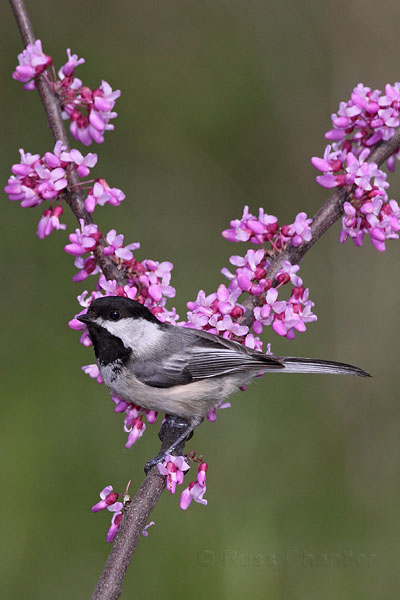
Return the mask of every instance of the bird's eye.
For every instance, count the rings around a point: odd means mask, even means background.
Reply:
[[[120,316],[120,315],[119,311],[115,310],[112,310],[110,313],[110,319],[114,321],[115,321],[119,320]]]

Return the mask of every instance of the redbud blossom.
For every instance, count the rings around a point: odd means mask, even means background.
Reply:
[[[161,475],[166,475],[166,485],[171,494],[175,494],[176,486],[182,484],[184,479],[184,474],[190,467],[184,456],[175,456],[168,454],[162,463],[158,463],[157,467]]]
[[[207,505],[207,500],[203,498],[206,491],[206,486],[202,486],[197,482],[191,482],[187,488],[182,492],[180,499],[180,508],[185,511],[190,505],[193,499],[199,504]]]
[[[124,430],[129,433],[127,441],[125,445],[126,448],[130,448],[144,433],[146,429],[146,425],[143,422],[141,417],[136,417],[132,418],[132,413],[127,415],[124,422]]]
[[[121,93],[119,90],[113,91],[110,85],[104,80],[98,88],[93,90],[83,85],[81,80],[74,76],[75,69],[86,61],[82,58],[78,58],[77,54],[72,54],[70,49],[67,50],[67,62],[59,69],[57,80],[54,72],[47,70],[52,61],[51,57],[43,54],[41,40],[37,40],[32,44],[28,44],[24,51],[18,55],[19,64],[12,75],[13,78],[25,83],[24,88],[28,90],[35,89],[35,78],[42,73],[46,72],[46,80],[51,90],[56,94],[62,109],[62,115],[64,119],[71,119],[70,130],[73,137],[85,145],[89,145],[94,141],[101,144],[104,140],[104,132],[115,128],[109,121],[116,117],[117,113],[113,111],[115,102]]]
[[[32,80],[43,72],[52,62],[51,57],[43,53],[41,41],[37,39],[34,43],[30,43],[18,56],[19,64],[12,75],[13,79],[20,81],[25,83],[24,88],[28,90],[31,90],[35,88],[35,84]]]
[[[97,512],[106,509],[115,511],[119,511],[123,508],[123,504],[117,501],[119,496],[120,495],[113,491],[113,486],[106,486],[100,493],[101,500],[92,507],[92,512]]]
[[[372,243],[378,251],[385,251],[385,240],[397,238],[400,227],[400,217],[397,202],[388,198],[387,191],[389,184],[386,180],[386,173],[379,169],[375,162],[368,162],[371,146],[383,140],[390,140],[399,124],[400,106],[400,83],[386,85],[384,94],[379,90],[374,90],[361,84],[355,87],[348,102],[340,102],[338,113],[332,115],[333,129],[328,132],[325,137],[334,142],[326,147],[323,158],[313,157],[311,163],[324,174],[316,178],[319,184],[328,188],[345,187],[351,195],[350,202],[345,202],[340,240],[343,244],[350,236],[357,246],[361,246],[365,235],[369,235]],[[400,157],[398,148],[387,161],[388,168],[394,171],[395,159]]]
[[[37,234],[40,239],[44,239],[44,237],[49,236],[53,229],[60,230],[66,230],[66,225],[60,223],[59,218],[63,213],[63,210],[61,206],[57,206],[54,208],[45,210],[38,224]]]

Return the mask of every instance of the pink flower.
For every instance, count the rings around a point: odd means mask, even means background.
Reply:
[[[66,77],[71,77],[73,74],[76,67],[80,65],[85,63],[85,59],[81,58],[80,58],[75,54],[71,54],[71,51],[68,47],[67,52],[68,61],[61,68],[62,73]]]
[[[285,310],[287,302],[283,301],[278,301],[278,291],[275,287],[268,290],[265,299],[265,304],[261,307],[255,307],[253,310],[254,318],[253,329],[256,334],[261,334],[263,325],[271,325],[274,320],[275,314],[280,314]]]
[[[70,154],[66,152],[66,147],[60,139],[55,144],[53,152],[46,152],[44,155],[43,160],[46,166],[52,169],[59,167],[65,168],[71,161],[68,159]]]
[[[173,264],[168,261],[160,262],[146,259],[141,262],[145,270],[145,274],[139,278],[140,282],[146,286],[149,299],[145,303],[146,306],[151,307],[153,301],[159,303],[163,297],[171,298],[175,296],[175,288],[169,285],[171,278],[171,272],[173,268]]]
[[[311,162],[317,169],[323,172],[337,172],[343,168],[343,162],[346,157],[346,153],[342,150],[332,149],[332,145],[327,145],[325,150],[323,159],[316,157],[312,157]]]
[[[254,335],[250,333],[245,337],[244,344],[244,345],[252,349],[259,350],[257,351],[262,351],[262,342],[259,338],[254,336]]]
[[[74,233],[69,235],[70,244],[67,244],[64,248],[65,252],[76,256],[80,256],[85,253],[92,250],[96,247],[101,236],[96,224],[85,225],[83,219],[79,219],[81,229],[76,229]]]
[[[106,236],[106,240],[109,245],[103,249],[103,253],[107,256],[114,255],[123,260],[127,261],[131,260],[133,256],[132,252],[140,247],[140,244],[136,243],[129,244],[124,249],[123,245],[124,237],[122,234],[117,235],[116,230],[113,229],[108,232]]]
[[[113,516],[112,518],[111,525],[107,533],[106,538],[106,542],[109,543],[113,542],[118,531],[121,522],[123,517],[123,515],[122,511],[116,511]]]
[[[97,365],[95,364],[90,364],[81,367],[83,372],[88,375],[89,375],[90,378],[96,379],[99,384],[105,383],[100,373]]]
[[[124,447],[129,448],[136,443],[136,442],[144,433],[146,429],[146,425],[142,422],[142,417],[132,417],[134,411],[129,411],[125,419],[124,424],[124,430],[129,433],[127,442]]]
[[[176,486],[182,484],[184,479],[184,473],[190,468],[184,456],[175,456],[168,454],[162,463],[158,463],[157,467],[161,475],[166,476],[166,485],[171,494],[175,494]]]
[[[145,416],[148,423],[152,424],[156,421],[157,417],[157,412],[153,410],[145,410]]]
[[[197,479],[197,483],[202,487],[205,487],[206,479],[206,473],[208,469],[208,467],[207,463],[203,462],[201,462],[198,467]]]
[[[301,286],[303,282],[301,278],[295,274],[299,271],[300,267],[299,265],[293,265],[288,261],[282,261],[282,268],[276,273],[275,278],[279,283],[285,283],[289,281],[295,286]]]
[[[61,159],[66,162],[70,163],[74,165],[79,176],[80,177],[86,177],[90,174],[90,169],[96,165],[98,159],[97,154],[89,153],[84,157],[79,150],[75,149],[71,149],[70,152],[63,151],[61,155]]]
[[[114,412],[119,413],[125,412],[128,407],[129,407],[130,403],[119,397],[113,394],[112,393],[111,399],[112,397],[112,400],[116,405],[114,409]]]
[[[20,81],[25,83],[24,88],[28,90],[34,89],[35,85],[32,80],[43,72],[52,62],[52,58],[49,56],[44,54],[42,48],[41,40],[37,40],[32,44],[28,44],[24,50],[18,56],[19,64],[12,75],[13,79]]]
[[[92,507],[92,512],[97,512],[107,508],[108,510],[119,511],[123,508],[123,504],[117,501],[119,496],[120,495],[113,491],[113,486],[106,486],[100,493],[101,500]]]
[[[303,241],[307,242],[311,240],[312,236],[310,225],[312,222],[311,218],[307,219],[307,215],[305,212],[301,212],[296,216],[294,224],[290,226],[289,233],[292,237],[292,245],[295,247],[299,246]]]
[[[85,200],[85,207],[89,212],[93,212],[97,204],[98,205],[103,206],[107,203],[113,206],[119,206],[121,202],[125,199],[125,194],[117,188],[110,188],[105,180],[103,179],[96,182]]]
[[[228,402],[220,401],[216,406],[209,410],[209,411],[206,416],[207,420],[210,422],[215,422],[217,417],[216,410],[221,409],[230,408],[232,403]]]
[[[272,235],[274,234],[277,228],[277,218],[271,215],[265,214],[264,213],[263,209],[260,209],[258,218],[254,217],[249,211],[248,206],[245,206],[242,217],[241,219],[237,219],[230,222],[231,228],[223,231],[222,233],[223,237],[229,241],[236,242],[243,242],[250,241],[257,244],[261,244]]]
[[[182,492],[180,499],[180,507],[182,510],[186,510],[194,499],[198,503],[205,505],[207,505],[207,500],[203,498],[206,491],[206,486],[202,486],[197,482],[191,482],[187,488]]]
[[[59,218],[63,213],[63,210],[61,206],[57,206],[54,208],[45,210],[38,224],[37,234],[40,239],[44,239],[44,237],[49,236],[53,229],[60,230],[66,230],[66,225],[60,223]]]
[[[71,278],[73,282],[79,282],[84,280],[91,275],[95,275],[100,272],[100,268],[97,263],[95,257],[91,254],[86,259],[81,256],[77,256],[74,262],[75,267],[81,270]]]
[[[215,328],[217,332],[223,334],[223,337],[231,338],[231,334],[239,337],[244,336],[248,333],[249,329],[247,326],[242,326],[238,323],[234,321],[230,315],[224,315],[220,320],[218,315],[216,314],[210,318],[209,323],[214,330]]]

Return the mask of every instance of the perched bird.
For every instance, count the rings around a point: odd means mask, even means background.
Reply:
[[[147,409],[164,412],[177,417],[176,423],[183,428],[182,435],[164,452],[148,463],[147,468],[162,459],[164,455],[171,452],[202,422],[208,411],[241,387],[248,384],[258,375],[266,373],[310,373],[347,374],[365,377],[370,375],[359,368],[343,363],[303,358],[271,356],[248,348],[241,344],[207,332],[168,324],[160,322],[145,306],[131,299],[120,297],[102,297],[93,301],[86,313],[78,317],[88,328],[102,378],[111,391],[123,399]]]

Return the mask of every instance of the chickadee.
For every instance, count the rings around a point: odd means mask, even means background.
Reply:
[[[183,424],[184,431],[174,444],[147,466],[151,466],[173,451],[203,420],[208,411],[241,387],[249,384],[257,375],[276,372],[287,373],[312,373],[347,374],[365,377],[370,375],[357,367],[342,363],[304,358],[270,356],[248,348],[238,343],[204,331],[176,326],[160,322],[146,307],[136,301],[121,297],[103,297],[93,301],[86,314],[78,317],[88,328],[102,378],[111,391],[125,400],[147,409],[164,412],[186,420]]]

